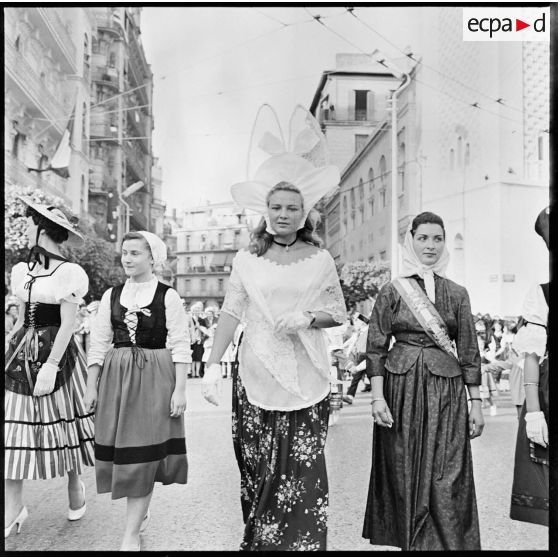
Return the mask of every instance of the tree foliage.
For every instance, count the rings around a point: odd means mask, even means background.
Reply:
[[[89,290],[85,298],[86,302],[100,299],[105,290],[123,280],[123,273],[113,244],[103,239],[98,238],[92,226],[87,223],[81,222],[78,228],[83,235],[85,242],[81,247],[71,247],[63,244],[61,248],[62,253],[71,261],[79,264],[85,271],[89,278]],[[25,215],[26,206],[14,196],[18,194],[29,196],[35,203],[52,205],[60,209],[70,218],[74,216],[62,199],[48,194],[41,190],[29,188],[12,188],[6,190],[5,197],[5,268],[7,275],[15,264],[26,259],[28,254],[27,239],[25,232],[27,227]]]
[[[344,264],[339,273],[342,290],[348,309],[354,306],[358,303],[364,301],[370,297],[375,297],[382,286],[390,280],[390,265],[385,262],[374,262],[358,261]]]

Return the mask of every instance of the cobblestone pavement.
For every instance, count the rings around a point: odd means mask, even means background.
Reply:
[[[147,551],[237,551],[243,528],[239,499],[239,477],[232,446],[230,428],[230,380],[224,380],[221,406],[216,408],[206,403],[200,395],[199,380],[191,380],[188,387],[187,438],[189,466],[189,485],[156,486],[151,506],[152,520],[142,539],[142,550]],[[111,501],[110,495],[96,495],[94,471],[89,467],[83,477],[87,496],[87,513],[80,522],[71,523],[66,520],[67,497],[64,478],[45,481],[30,481],[25,484],[24,498],[30,514],[19,535],[12,534],[5,541],[5,552],[74,551],[113,551],[118,550],[125,516],[125,499]],[[371,457],[370,394],[358,393],[353,405],[345,405],[340,414],[338,422],[330,428],[326,450],[329,475],[330,497],[328,551],[357,551],[386,550],[390,548],[372,546],[360,536],[366,500]],[[472,442],[483,550],[547,550],[548,529],[540,526],[512,521],[508,518],[517,422],[516,413],[508,398],[502,395],[498,416],[487,416],[484,435]]]

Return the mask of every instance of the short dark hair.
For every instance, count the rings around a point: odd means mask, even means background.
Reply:
[[[34,209],[28,206],[26,209],[25,216],[33,219],[34,224],[38,226],[40,230],[44,230],[46,235],[52,240],[58,244],[68,240],[69,234],[68,230],[53,222],[46,217],[42,215]],[[55,206],[49,206],[48,209],[50,210],[55,208]]]
[[[549,208],[544,208],[539,214],[536,220],[535,225],[535,230],[537,234],[541,236],[547,245],[548,247],[549,241]]]
[[[151,255],[151,248],[148,241],[147,240],[142,234],[136,231],[130,231],[124,235],[122,241],[122,246],[124,242],[124,241],[131,240],[143,240],[148,250]]]
[[[440,225],[443,231],[445,239],[445,229],[443,221],[441,217],[434,213],[426,211],[421,213],[414,218],[412,222],[411,231],[412,236],[414,237],[416,231],[419,226],[423,224],[435,224]]]

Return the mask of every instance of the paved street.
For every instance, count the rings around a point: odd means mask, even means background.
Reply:
[[[189,386],[187,421],[187,439],[190,469],[188,485],[163,487],[157,484],[151,506],[152,520],[143,538],[143,550],[148,551],[236,551],[241,537],[242,523],[239,501],[239,478],[230,437],[230,380],[225,381],[222,407],[216,408],[205,403],[200,394],[199,380],[191,380]],[[26,483],[25,501],[30,513],[20,535],[11,535],[5,542],[5,551],[113,551],[118,549],[124,521],[125,500],[110,501],[110,495],[96,495],[93,469],[88,469],[84,476],[87,492],[87,512],[83,520],[70,524],[66,518],[67,499],[64,479]],[[342,408],[339,421],[329,431],[327,454],[330,483],[330,507],[328,551],[357,551],[384,550],[386,547],[373,547],[360,537],[367,492],[371,453],[370,395],[359,392],[353,405]],[[516,414],[508,399],[504,396],[498,417],[486,416],[487,425],[481,438],[473,442],[475,474],[480,518],[482,546],[484,550],[547,550],[547,529],[540,526],[511,521],[508,516],[512,478],[516,423]]]

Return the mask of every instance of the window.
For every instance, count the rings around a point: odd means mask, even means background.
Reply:
[[[218,233],[218,247],[221,248],[222,248],[223,242],[223,233]]]
[[[401,143],[399,146],[398,158],[399,182],[399,193],[403,193],[405,189],[405,159],[406,155],[405,148],[405,143]]]
[[[470,163],[470,145],[468,142],[465,147],[465,151],[464,162],[465,166],[468,166]]]
[[[190,251],[190,235],[186,235],[185,242],[186,246],[185,247],[186,251]]]
[[[188,271],[190,270],[191,266],[191,257],[186,257],[186,267]]]
[[[355,153],[357,153],[361,151],[365,144],[368,137],[368,135],[366,134],[356,134],[355,137]]]
[[[380,159],[379,166],[380,178],[380,182],[381,188],[385,189],[386,187],[387,182],[386,169],[387,171],[386,159],[384,155],[382,155]]]
[[[220,278],[218,280],[218,288],[219,292],[223,292],[224,286],[224,279]]]
[[[375,202],[373,194],[372,197],[370,199],[370,213],[372,217],[374,214],[374,208]]]
[[[450,148],[449,159],[449,166],[450,170],[454,170],[455,166],[455,152],[453,148],[451,150]]]
[[[345,227],[345,229],[347,228],[348,212],[348,206],[347,197],[346,194],[343,198],[343,223]]]
[[[387,190],[383,189],[382,190],[380,193],[381,198],[381,202],[382,208],[385,208],[386,206],[386,191]]]
[[[367,102],[368,90],[355,90],[355,120],[360,121],[367,121]]]
[[[462,153],[463,145],[463,141],[461,136],[460,135],[457,139],[457,166],[460,168],[462,166],[463,158],[463,151]]]
[[[206,257],[207,256],[203,255],[201,256],[200,257],[201,267],[205,268],[206,264]]]
[[[189,294],[191,290],[191,281],[190,279],[186,279],[185,282],[185,294]]]
[[[201,281],[201,289],[200,289],[202,293],[205,293],[207,288],[207,282],[205,278],[202,278]]]
[[[380,252],[380,259],[383,261],[387,260],[386,259],[386,252],[385,250]]]
[[[355,192],[354,188],[351,188],[350,193],[350,202],[351,209],[350,207],[351,214],[352,226],[354,229],[355,223],[356,207],[355,196]]]
[[[85,177],[86,176],[82,175],[81,180],[80,201],[80,209],[82,213],[86,213],[86,206],[87,190],[86,186]]]
[[[542,136],[540,136],[539,135],[537,144],[538,158],[539,162],[544,160],[544,141]]]
[[[361,224],[364,220],[364,184],[362,178],[359,181],[359,185],[358,189],[359,193],[359,208],[361,220]]]

